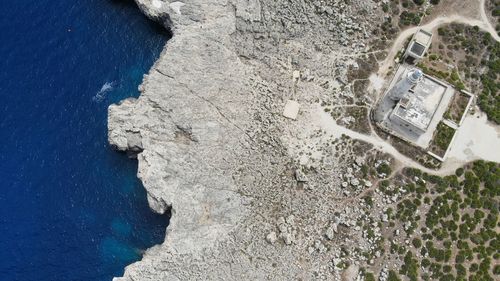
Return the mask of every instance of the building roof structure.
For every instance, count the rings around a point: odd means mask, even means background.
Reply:
[[[378,125],[390,133],[399,137],[415,145],[425,149],[429,146],[438,123],[442,120],[455,91],[453,87],[449,84],[424,73],[416,83],[406,83],[412,76],[411,74],[418,70],[413,65],[401,64],[397,70],[385,94],[378,103],[373,116]],[[399,99],[393,99],[396,95]]]
[[[405,53],[405,57],[411,57],[417,59],[421,59],[425,54],[425,53],[430,46],[432,41],[432,33],[426,31],[422,29],[419,29],[415,34],[409,44],[407,49]]]
[[[425,131],[427,130],[435,112],[436,111],[447,88],[448,87],[428,76],[424,76],[424,78],[417,84],[399,101],[394,110],[393,114],[420,130]]]

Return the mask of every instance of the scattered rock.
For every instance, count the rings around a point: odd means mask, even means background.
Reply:
[[[273,231],[271,232],[266,236],[266,240],[271,244],[274,244],[275,243],[277,239],[277,235],[276,232]]]
[[[357,178],[353,178],[353,180],[352,178],[350,182],[351,184],[351,185],[356,187],[357,186],[360,184],[359,180]]]
[[[295,178],[297,182],[303,183],[308,182],[308,179],[304,172],[300,169],[296,169],[295,172]]]
[[[334,230],[332,225],[331,227],[329,227],[326,231],[325,236],[326,236],[328,240],[332,240],[334,237]]]

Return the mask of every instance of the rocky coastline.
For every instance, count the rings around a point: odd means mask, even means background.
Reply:
[[[340,107],[350,104],[370,104],[370,96],[356,93],[358,79],[354,75],[362,68],[369,73],[371,66],[359,64],[370,59],[379,51],[368,46],[374,23],[382,14],[381,1],[331,1],[189,0],[171,3],[164,0],[136,0],[139,8],[148,16],[173,32],[159,59],[144,78],[138,99],[131,98],[109,107],[109,143],[117,149],[136,155],[139,164],[138,175],[147,191],[149,205],[159,214],[170,210],[172,215],[164,243],[147,250],[142,260],[127,267],[123,277],[116,277],[114,281],[151,280],[234,280],[235,276],[249,280],[331,279],[338,280],[342,277],[351,280],[357,276],[357,266],[343,267],[342,250],[337,240],[367,248],[373,247],[374,242],[366,240],[355,226],[356,218],[363,216],[362,201],[357,196],[361,188],[370,187],[372,183],[353,178],[353,173],[359,171],[364,160],[356,156],[357,150],[372,151],[371,146],[322,131],[319,102]],[[295,121],[282,117],[283,107],[289,98],[301,103],[299,118]]]

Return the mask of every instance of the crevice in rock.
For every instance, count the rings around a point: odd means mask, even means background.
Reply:
[[[177,130],[175,132],[175,141],[179,143],[188,144],[192,143],[193,142],[198,142],[198,139],[193,135],[192,128],[189,126],[185,126],[177,124],[176,126]]]

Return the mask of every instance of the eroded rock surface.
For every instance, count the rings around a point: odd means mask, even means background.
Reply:
[[[367,44],[373,27],[370,23],[382,15],[379,1],[222,0],[188,0],[179,2],[160,0],[135,0],[146,15],[172,30],[173,36],[140,87],[141,94],[138,99],[128,99],[109,108],[109,141],[115,148],[136,154],[140,165],[138,175],[147,191],[150,207],[161,214],[170,208],[172,215],[164,243],[147,251],[142,260],[127,267],[124,276],[114,280],[203,280],[240,279],[246,280],[335,279],[340,279],[343,266],[338,263],[341,252],[339,241],[354,241],[363,237],[349,222],[362,213],[355,206],[356,198],[344,203],[341,171],[356,160],[352,141],[325,134],[315,124],[317,107],[320,102],[333,106],[370,103],[364,96],[356,96],[348,70],[359,68],[357,60],[372,53]],[[281,114],[287,99],[297,100],[302,106],[297,121],[286,119]],[[354,206],[345,210],[345,204]],[[301,173],[297,181],[296,170]]]

